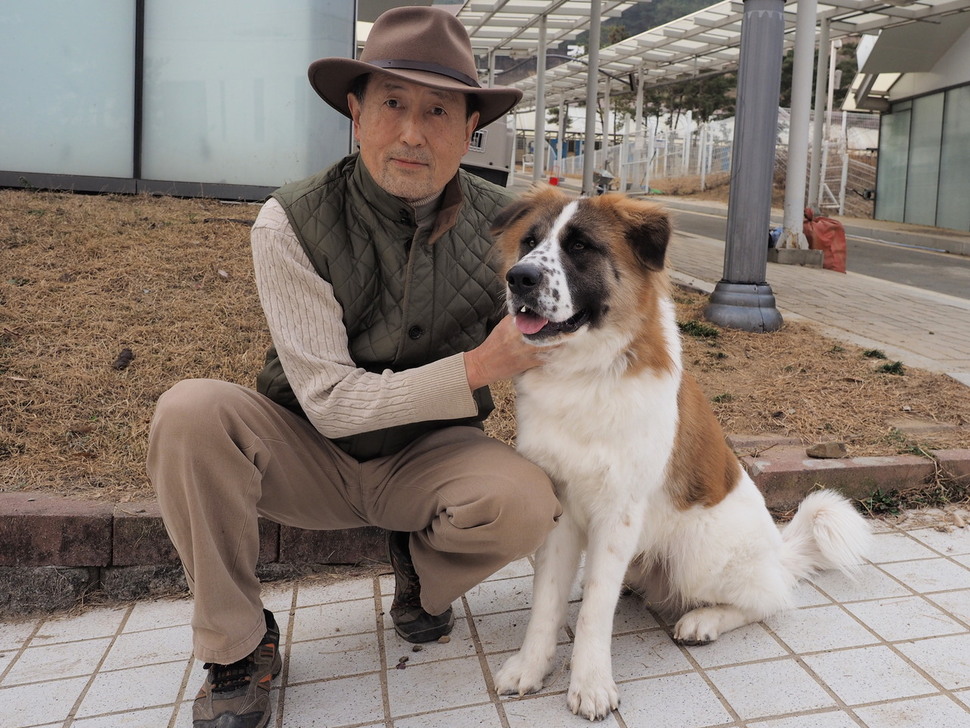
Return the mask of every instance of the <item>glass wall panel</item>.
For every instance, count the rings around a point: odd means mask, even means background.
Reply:
[[[970,186],[970,85],[950,90],[946,94],[943,127],[940,178],[936,226],[965,230],[970,230],[970,204],[968,204],[968,193]]]
[[[353,56],[354,3],[338,0],[146,0],[144,108],[142,175],[145,179],[274,186],[313,174],[340,158],[350,150],[350,123],[318,97],[307,82],[307,65],[321,56]]]
[[[25,172],[116,177],[131,177],[133,152],[135,3],[130,0],[2,0],[0,8],[0,169]]]
[[[909,167],[907,175],[905,222],[926,225],[935,225],[940,167],[940,149],[942,130],[944,93],[938,93],[913,100],[913,108],[911,125]]]
[[[879,143],[880,147],[878,164],[875,209],[875,219],[902,222],[905,216],[907,163],[909,152],[909,140],[911,112],[909,108],[901,109],[894,108],[892,114],[884,114],[881,119]]]

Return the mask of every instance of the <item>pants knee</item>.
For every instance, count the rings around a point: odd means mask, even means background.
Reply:
[[[556,524],[563,510],[555,494],[551,481],[540,468],[535,467],[532,477],[518,482],[511,488],[501,509],[502,531],[508,536],[505,544],[512,558],[520,558],[531,554],[536,551]]]
[[[217,435],[225,432],[225,425],[221,413],[231,400],[238,386],[217,380],[191,379],[179,382],[159,397],[150,427],[149,434],[147,464],[149,475],[153,476],[163,459],[169,463],[197,450],[201,444],[209,444],[219,439]]]

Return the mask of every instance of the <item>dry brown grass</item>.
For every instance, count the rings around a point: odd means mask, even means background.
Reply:
[[[41,491],[89,499],[136,500],[153,496],[143,468],[148,427],[156,398],[177,380],[192,377],[211,377],[252,385],[269,339],[256,296],[248,245],[248,223],[256,216],[257,207],[149,196],[93,196],[0,189],[0,492]],[[905,415],[957,426],[970,424],[970,390],[945,377],[907,368],[902,376],[877,372],[882,362],[864,357],[859,349],[824,338],[805,325],[790,324],[769,336],[722,330],[710,337],[685,336],[685,361],[710,397],[727,432],[795,436],[807,443],[833,439],[846,440],[852,454],[890,454],[919,446],[970,447],[970,433],[965,426],[933,440],[913,441],[894,432],[891,422]],[[497,411],[487,423],[490,433],[509,442],[514,439],[513,397],[508,384],[496,388]],[[698,321],[705,297],[682,290],[678,295],[681,322]],[[125,368],[113,367],[124,348],[135,356]]]

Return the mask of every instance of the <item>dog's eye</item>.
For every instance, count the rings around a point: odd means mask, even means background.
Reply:
[[[580,241],[573,241],[570,246],[570,250],[574,252],[585,250],[587,246],[584,242]]]
[[[528,248],[532,249],[536,247],[538,243],[534,236],[530,235],[523,239],[522,244]]]

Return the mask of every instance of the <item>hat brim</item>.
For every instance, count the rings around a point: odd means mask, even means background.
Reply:
[[[471,87],[456,80],[440,74],[424,71],[381,68],[365,62],[343,58],[325,58],[313,62],[308,69],[309,81],[315,92],[331,106],[345,116],[351,116],[347,101],[347,96],[354,79],[365,74],[379,72],[432,88],[475,95],[480,118],[476,128],[481,128],[502,117],[522,99],[522,91],[511,87],[479,88]]]

